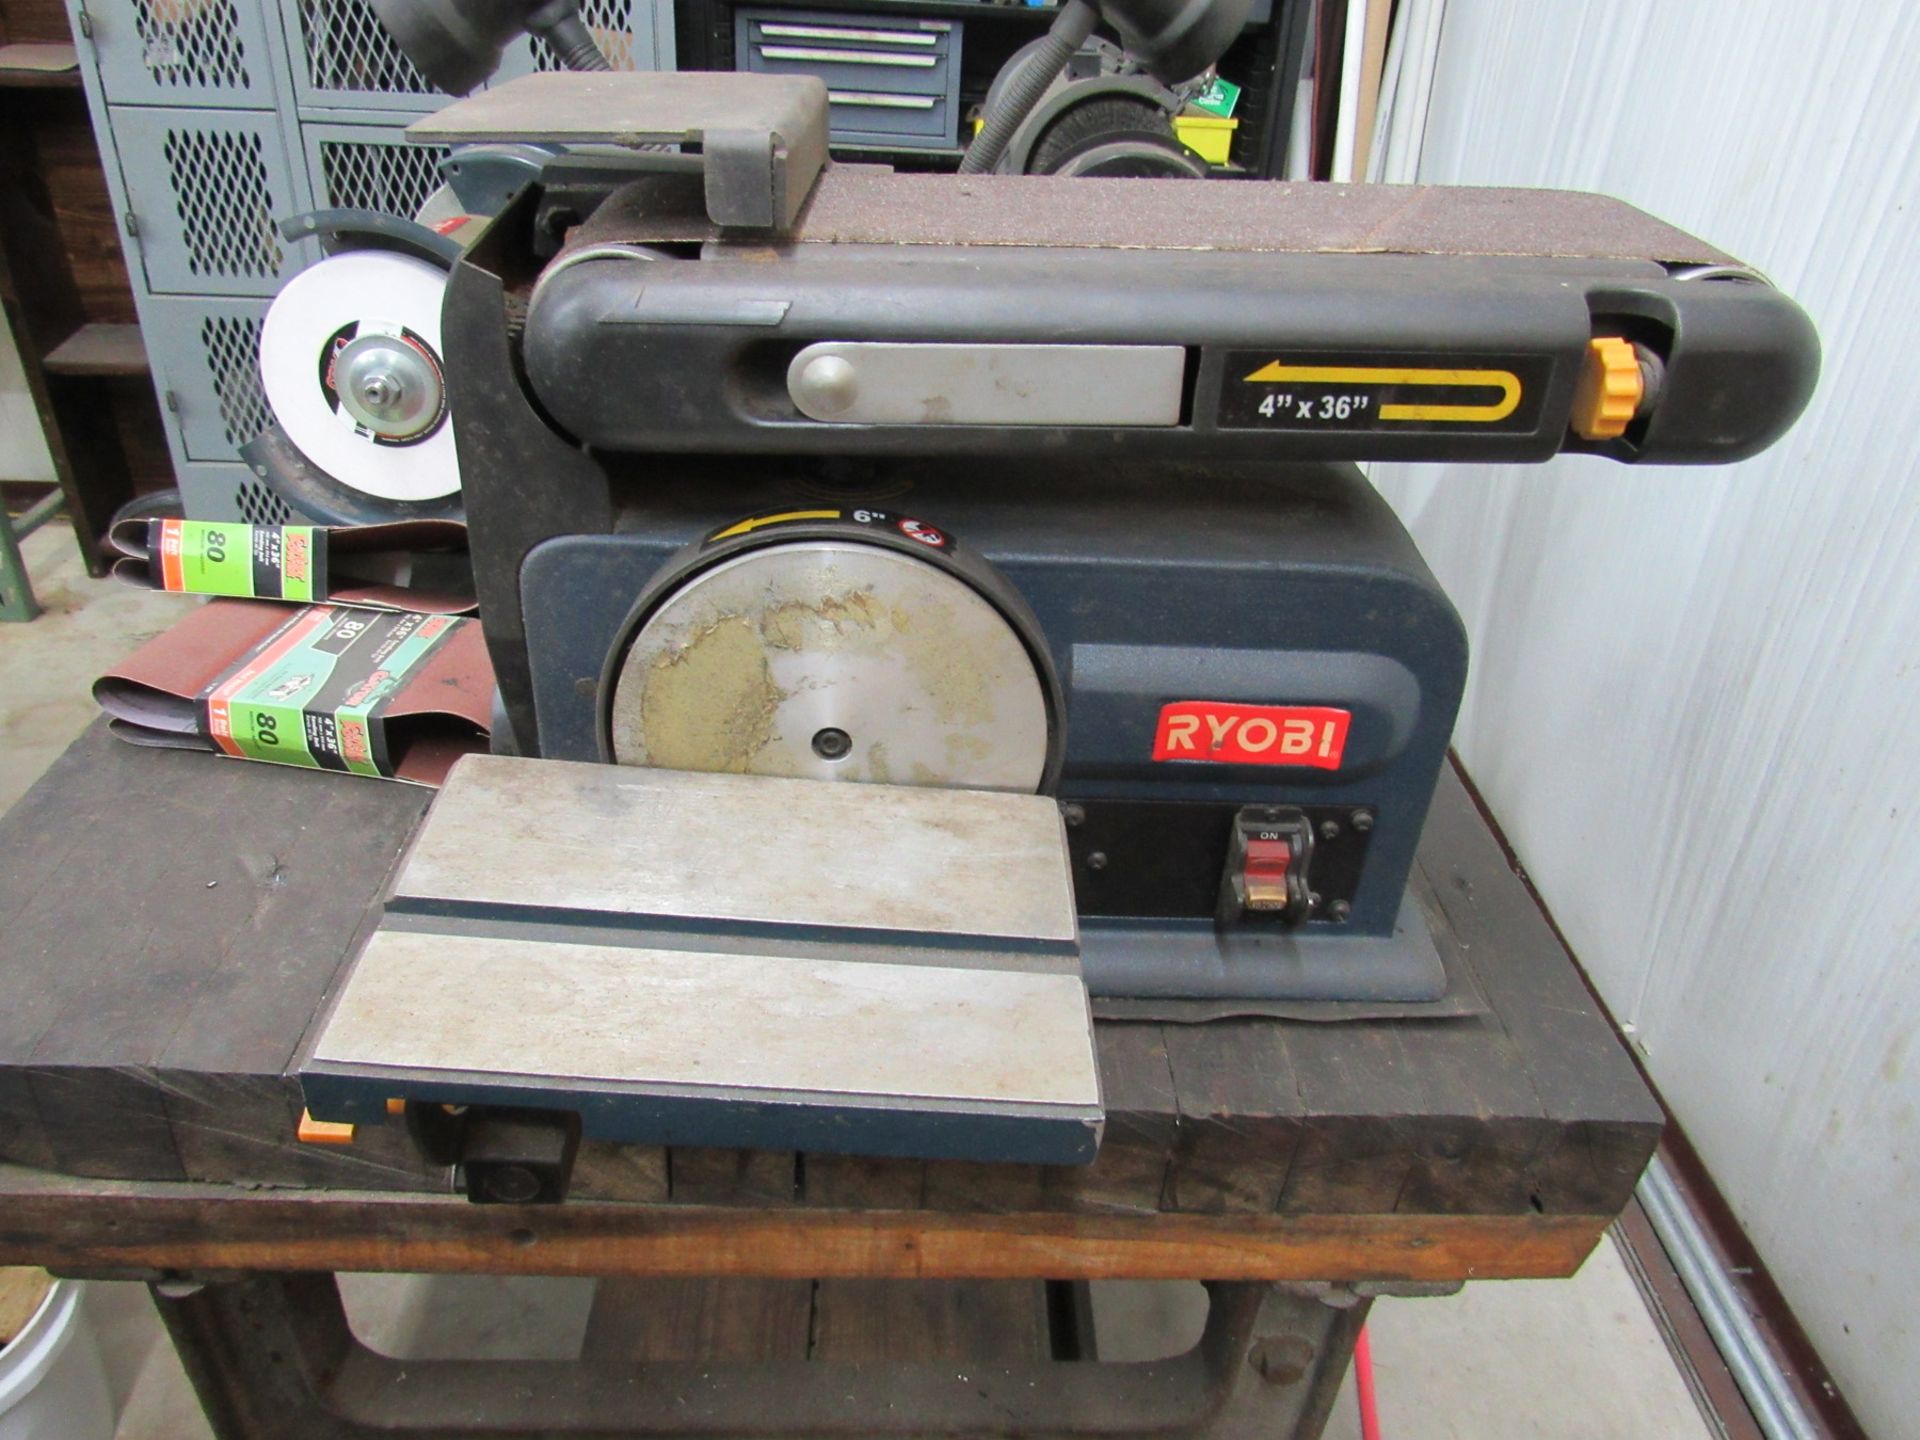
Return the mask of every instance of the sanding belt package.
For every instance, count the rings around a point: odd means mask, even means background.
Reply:
[[[183,749],[438,786],[459,757],[488,750],[494,676],[477,619],[329,605],[299,607],[261,601],[217,599],[207,602],[96,681],[93,692],[118,737],[139,745]]]
[[[465,525],[454,520],[417,520],[365,526],[255,525],[170,518],[124,521],[112,527],[108,540],[121,555],[112,568],[115,578],[147,588],[180,593],[311,603],[329,601],[365,607],[435,614],[465,614],[477,609]]]

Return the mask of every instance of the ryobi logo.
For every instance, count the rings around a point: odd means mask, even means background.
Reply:
[[[1249,705],[1231,702],[1185,701],[1169,703],[1161,709],[1152,758],[1156,761],[1184,760],[1226,764],[1279,765],[1339,769],[1351,719],[1349,711],[1330,707]]]

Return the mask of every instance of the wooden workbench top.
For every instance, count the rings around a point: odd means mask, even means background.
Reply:
[[[94,727],[0,823],[0,1198],[0,1263],[261,1264],[300,1268],[523,1269],[697,1273],[1155,1275],[1414,1279],[1570,1272],[1626,1202],[1660,1132],[1660,1111],[1455,775],[1442,776],[1414,886],[1438,937],[1486,998],[1483,1012],[1449,1019],[1341,1022],[1101,1023],[1097,1034],[1109,1125],[1098,1161],[1076,1169],[583,1144],[569,1204],[547,1212],[471,1206],[450,1196],[448,1173],[421,1166],[396,1127],[364,1127],[352,1147],[299,1146],[292,1137],[301,1102],[289,1073],[307,1030],[368,923],[385,879],[430,796],[410,787],[126,746]]]

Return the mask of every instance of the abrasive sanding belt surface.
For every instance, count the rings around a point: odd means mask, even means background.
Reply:
[[[836,166],[824,172],[787,243],[1036,246],[1300,253],[1466,255],[1658,261],[1667,264],[1732,264],[1732,257],[1614,198],[1580,192],[1490,187],[1348,186],[1270,182],[1209,182],[1203,190],[1159,180],[897,174],[874,167]],[[611,242],[705,238],[717,232],[703,216],[698,177],[656,176],[622,188],[569,237],[568,247]]]

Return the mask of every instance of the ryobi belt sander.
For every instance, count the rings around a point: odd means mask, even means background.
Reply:
[[[1353,461],[1538,461],[1566,451],[1631,463],[1728,463],[1764,450],[1801,412],[1818,371],[1815,333],[1793,302],[1726,255],[1615,200],[1553,192],[920,175],[825,165],[825,89],[793,76],[552,74],[499,85],[414,126],[492,210],[448,259],[431,340],[411,330],[444,394],[410,406],[450,427],[504,723],[519,757],[465,761],[439,800],[302,1073],[315,1116],[375,1120],[396,1098],[482,1199],[559,1194],[574,1137],[1050,1161],[1090,1159],[1101,1122],[1087,995],[1186,1018],[1320,1000],[1435,1002],[1448,981],[1407,880],[1467,674],[1463,627],[1404,530]],[[379,293],[362,294],[356,333],[391,333]]]

